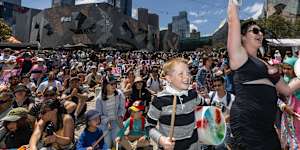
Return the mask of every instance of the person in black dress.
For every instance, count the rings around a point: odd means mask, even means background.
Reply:
[[[230,124],[234,140],[233,150],[280,150],[281,148],[279,140],[275,130],[274,125],[277,107],[277,92],[287,95],[291,94],[295,89],[296,87],[285,85],[278,72],[277,69],[269,65],[257,57],[257,50],[262,46],[263,36],[264,35],[261,28],[253,21],[247,22],[240,27],[240,22],[238,14],[238,8],[236,4],[234,4],[234,0],[229,0],[228,13],[228,40],[227,45],[231,69],[235,71],[234,76],[234,84],[236,96],[235,102],[233,103],[230,114]]]

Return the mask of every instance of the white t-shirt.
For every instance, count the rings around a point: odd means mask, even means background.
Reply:
[[[48,86],[52,86],[57,88],[58,91],[62,91],[62,86],[60,82],[55,80],[54,82],[50,83],[47,81],[42,82],[39,86],[37,90],[37,92],[44,92],[44,91]]]
[[[214,102],[222,103],[226,108],[225,114],[229,114],[229,112],[235,99],[235,96],[234,95],[227,92],[224,96],[220,98],[218,95],[218,93],[214,91],[211,91],[209,94],[209,96],[211,99],[212,100],[211,103],[216,103]],[[231,103],[227,104],[227,94],[230,94],[231,98],[230,102]],[[215,95],[212,94],[215,92]],[[212,97],[213,96],[215,97]]]
[[[160,87],[160,83],[162,86],[163,81],[159,79],[157,80],[155,80],[151,78],[150,77],[147,81],[147,87],[152,91],[156,92],[156,93],[161,91]]]

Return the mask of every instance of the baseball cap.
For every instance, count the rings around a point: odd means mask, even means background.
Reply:
[[[24,85],[17,85],[15,91],[14,89],[14,93],[21,92],[27,92],[27,87]]]
[[[22,107],[17,107],[19,108],[15,108],[10,111],[9,112],[2,120],[1,118],[1,121],[5,121],[14,122],[22,118],[22,117],[26,117],[28,113],[28,110]]]
[[[100,113],[98,111],[91,109],[93,110],[88,110],[85,114],[85,119],[86,121],[90,121],[98,117],[100,117]]]
[[[130,110],[135,112],[142,111],[146,108],[145,107],[142,101],[140,100],[136,101],[135,101],[131,107],[129,107]]]

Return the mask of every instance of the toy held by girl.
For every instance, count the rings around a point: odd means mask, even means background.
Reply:
[[[124,123],[124,128],[122,128],[118,134],[118,137],[116,138],[116,142],[122,144],[120,145],[126,149],[126,150],[130,150],[138,148],[147,147],[150,143],[148,133],[145,129],[145,117],[143,116],[143,112],[145,109],[145,107],[142,101],[135,101],[131,107],[129,109],[131,113],[131,115]]]
[[[151,104],[147,115],[146,124],[146,128],[149,132],[149,136],[158,144],[160,148],[166,149],[185,150],[191,150],[200,149],[200,142],[198,142],[198,136],[196,127],[195,122],[196,122],[195,115],[195,109],[197,106],[206,105],[205,99],[199,96],[195,90],[189,90],[191,80],[191,76],[189,70],[188,65],[186,60],[179,58],[175,58],[165,63],[163,67],[164,76],[167,82],[166,88],[161,92],[158,93],[156,97],[154,97],[152,104]],[[173,98],[176,97],[176,111],[174,127],[174,135],[172,139],[168,136],[171,129],[171,121]],[[160,127],[156,128],[158,124]]]

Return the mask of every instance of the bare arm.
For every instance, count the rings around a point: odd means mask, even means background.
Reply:
[[[63,125],[64,123],[63,131],[64,129],[63,134],[63,136],[57,135],[56,138],[56,142],[60,145],[67,145],[71,143],[74,135],[73,136],[74,132],[74,123],[72,117],[68,115],[67,114],[64,118],[63,123],[64,121]]]
[[[241,42],[241,36],[240,21],[238,13],[239,13],[238,8],[232,1],[233,0],[229,0],[228,9],[228,36],[227,47],[230,60],[230,67],[234,70],[236,70],[237,69],[247,61],[248,56],[246,52],[242,47]]]
[[[37,145],[39,140],[40,140],[44,126],[44,122],[43,120],[39,120],[38,123],[37,123],[33,133],[31,137],[29,142],[29,146],[31,150],[37,150]]]
[[[295,79],[288,84],[288,85],[284,83],[285,82],[281,79],[276,85],[276,87],[277,91],[278,91],[286,96],[288,96],[292,94],[294,94],[292,93],[298,89],[300,89],[300,81],[299,79]]]

